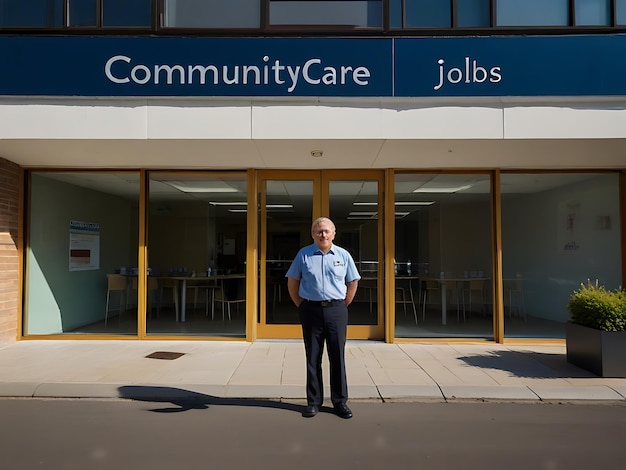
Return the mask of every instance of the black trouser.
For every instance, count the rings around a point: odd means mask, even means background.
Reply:
[[[302,327],[307,363],[307,405],[321,406],[323,402],[322,358],[325,341],[329,358],[330,372],[331,400],[334,406],[346,402],[348,398],[347,384],[344,355],[348,315],[348,310],[344,301],[334,301],[324,307],[323,303],[304,300],[300,305],[298,311]]]

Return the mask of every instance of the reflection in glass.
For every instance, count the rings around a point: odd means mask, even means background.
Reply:
[[[611,19],[610,6],[611,0],[576,0],[575,5],[575,17],[576,25],[611,25]]]
[[[451,11],[451,6],[450,2],[442,2],[439,0],[407,0],[405,7],[405,27],[410,28],[420,27],[429,28],[447,28],[451,27],[452,20]]]
[[[616,13],[615,24],[623,26],[626,25],[626,0],[615,0],[615,9]]]
[[[390,28],[402,28],[403,26],[402,17],[403,19],[403,0],[389,0],[389,24]]]
[[[94,333],[137,335],[137,294],[139,173],[90,173],[86,172],[66,173],[41,172],[31,174],[30,194],[29,235],[25,279],[25,334]]]
[[[48,28],[63,27],[63,19],[64,0],[0,0],[0,27],[23,27]]]
[[[260,0],[164,0],[164,27],[187,28],[260,28]]]
[[[76,27],[97,26],[97,3],[95,0],[87,1],[83,1],[69,0],[69,14],[68,25]]]
[[[569,23],[569,0],[497,0],[497,4],[496,8],[497,16],[496,22],[497,26],[567,26]]]
[[[334,243],[348,250],[351,254],[362,277],[358,287],[357,294],[350,308],[349,325],[376,325],[378,320],[378,305],[377,301],[378,279],[378,228],[379,220],[378,197],[378,181],[347,181],[330,181],[329,189],[330,203],[330,217],[336,225],[336,235]]]
[[[490,0],[457,0],[457,25],[460,27],[490,27]]]
[[[317,1],[313,0],[278,1],[270,0],[270,25],[274,26],[281,25],[330,25],[352,27],[382,27],[382,0],[321,0]]]
[[[184,174],[150,173],[148,216],[148,266],[150,271],[147,325],[148,334],[216,335],[223,336],[245,336],[245,292],[247,221],[247,186],[245,174]]]
[[[152,0],[104,0],[102,8],[103,20],[102,19],[103,26],[142,27],[152,26]]]
[[[491,244],[490,179],[488,175],[474,174],[455,175],[415,174],[395,174],[395,265],[396,337],[493,337],[491,287]]]
[[[588,279],[597,280],[611,290],[620,286],[622,276],[620,263],[621,257],[619,204],[619,183],[617,174],[503,174],[501,178],[502,204],[503,292],[505,315],[505,337],[565,338],[565,323],[569,318],[567,304],[570,294]]]

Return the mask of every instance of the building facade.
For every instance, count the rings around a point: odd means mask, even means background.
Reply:
[[[562,0],[550,2],[508,0],[442,1],[414,0],[313,1],[243,0],[227,2],[184,0],[5,1],[0,1],[0,48],[3,52],[0,79],[0,341],[44,338],[220,339],[299,338],[298,316],[288,297],[284,275],[298,247],[310,243],[310,223],[320,215],[330,216],[337,225],[336,243],[351,250],[363,278],[350,314],[348,337],[391,341],[563,341],[568,297],[583,282],[596,279],[612,290],[623,285],[626,260],[624,225],[626,206],[626,0]]]

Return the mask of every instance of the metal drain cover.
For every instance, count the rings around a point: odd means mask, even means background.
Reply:
[[[173,360],[178,358],[184,355],[186,353],[173,352],[157,351],[146,356],[146,358],[158,359],[169,360]]]

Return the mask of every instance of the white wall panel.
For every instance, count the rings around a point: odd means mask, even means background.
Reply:
[[[267,106],[253,105],[252,112],[252,138],[257,139],[352,139],[360,138],[371,139],[382,138],[382,115],[380,107],[350,106],[268,104]]]
[[[409,139],[413,138],[422,139],[499,139],[503,137],[502,109],[493,107],[467,107],[445,106],[444,107],[410,108],[384,109],[384,134],[387,139]]]
[[[151,101],[147,110],[148,128],[148,138],[171,139],[249,139],[251,135],[251,120],[250,103],[203,103],[185,102],[181,103],[171,102],[157,102]]]
[[[100,102],[96,100],[71,100],[67,101],[55,100],[43,100],[36,102],[13,100],[0,102],[0,138],[20,138],[31,139],[48,138],[105,139],[146,138],[146,115],[145,100],[125,100]]]
[[[504,138],[508,139],[525,138],[555,138],[559,139],[568,138],[626,138],[626,109],[619,107],[601,109],[595,108],[570,106],[564,107],[551,107],[533,106],[531,107],[513,107],[504,109]]]

